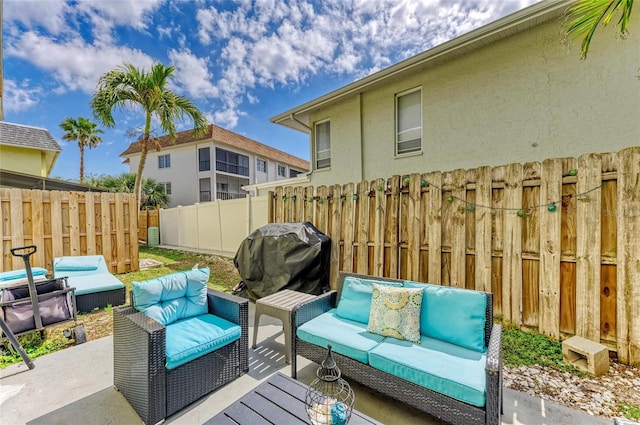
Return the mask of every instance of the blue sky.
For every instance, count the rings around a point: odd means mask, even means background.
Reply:
[[[147,69],[155,62],[177,66],[171,89],[194,100],[210,122],[305,159],[309,159],[308,136],[272,123],[268,118],[532,4],[537,0],[348,0],[298,1],[269,0],[249,1],[105,0],[3,0],[4,121],[47,128],[63,148],[51,176],[77,181],[79,170],[78,144],[63,142],[59,124],[67,117],[92,117],[89,102],[101,75],[125,62]],[[118,156],[133,140],[126,135],[129,129],[142,127],[143,113],[135,111],[116,115],[116,128],[104,130],[102,145],[85,152],[85,175],[116,174],[128,171]],[[191,128],[188,121],[178,125],[180,130]]]

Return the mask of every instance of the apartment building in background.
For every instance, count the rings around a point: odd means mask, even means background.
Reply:
[[[203,135],[194,137],[191,130],[176,133],[176,140],[170,144],[168,136],[162,136],[157,139],[158,149],[151,148],[148,153],[144,169],[144,178],[151,178],[164,186],[171,199],[169,206],[190,205],[197,203],[246,197],[247,193],[241,187],[248,185],[292,178],[308,171],[310,167],[309,162],[218,126],[211,124]],[[139,164],[141,147],[140,142],[134,142],[120,155],[128,165],[130,172],[135,173]]]

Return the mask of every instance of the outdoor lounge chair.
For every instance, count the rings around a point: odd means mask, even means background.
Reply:
[[[114,308],[113,334],[114,354],[114,384],[146,424],[155,424],[248,371],[248,300],[207,288],[209,268],[176,273],[141,282],[133,282],[132,305]]]
[[[103,255],[89,255],[87,256],[67,256],[54,258],[53,263],[54,278],[67,277],[69,286],[75,288],[77,307],[77,312],[89,312],[96,308],[103,308],[109,305],[118,306],[125,303],[126,292],[125,285],[112,274],[110,273]]]

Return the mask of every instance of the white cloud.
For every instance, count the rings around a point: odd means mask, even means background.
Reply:
[[[70,9],[66,2],[56,1],[42,1],[4,0],[3,21],[9,24],[14,23],[19,23],[29,28],[36,26],[40,26],[53,34],[58,34],[66,30],[65,13]]]
[[[206,98],[216,98],[218,95],[218,88],[212,83],[213,75],[209,70],[209,62],[208,58],[197,58],[191,51],[187,50],[180,51],[173,49],[168,52],[169,61],[177,68],[174,74],[179,81],[179,86],[185,90],[191,96],[197,99]]]
[[[27,110],[37,104],[42,91],[42,89],[38,87],[29,87],[29,82],[24,80],[21,84],[13,80],[4,80],[4,87],[3,106],[6,112],[18,112]]]
[[[8,40],[4,53],[6,57],[14,57],[30,61],[39,68],[53,73],[56,79],[62,86],[62,90],[80,90],[89,94],[93,93],[100,77],[106,72],[116,67],[123,62],[129,62],[143,68],[149,69],[154,60],[139,50],[126,47],[90,45],[80,38],[68,39],[62,41],[33,32],[25,32],[15,39]]]

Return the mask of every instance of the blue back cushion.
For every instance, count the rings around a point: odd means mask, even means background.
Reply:
[[[134,307],[165,326],[178,320],[196,316],[207,313],[207,282],[209,278],[209,268],[179,272],[140,282],[133,282]]]
[[[487,298],[483,292],[462,289],[430,284],[424,284],[413,282],[405,282],[406,287],[424,287],[424,294],[421,312],[421,334],[433,338],[448,342],[479,352],[485,352],[484,337],[485,333]]]
[[[373,283],[389,286],[402,286],[402,282],[395,283],[391,282],[376,281],[375,279],[365,279],[348,276],[344,280],[342,290],[336,312],[339,317],[367,324],[369,321],[372,299]]]

